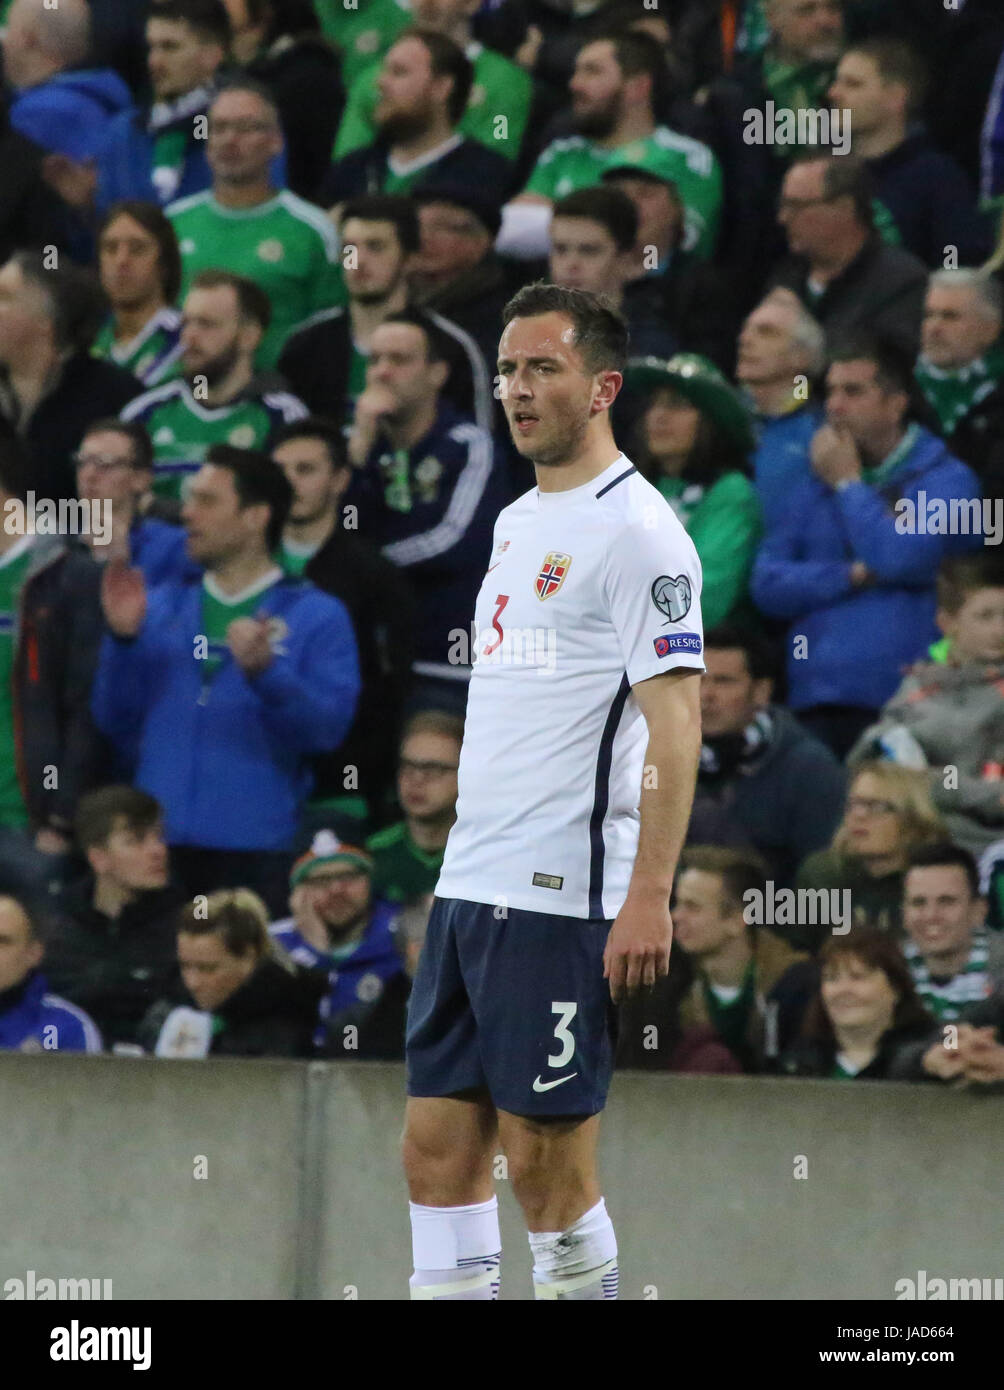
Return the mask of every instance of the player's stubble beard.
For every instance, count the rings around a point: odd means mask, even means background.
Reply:
[[[614,93],[603,106],[584,113],[575,118],[575,126],[578,133],[590,139],[603,139],[609,137],[615,128],[620,117],[621,102],[619,93]]]
[[[551,439],[545,441],[540,445],[533,446],[535,452],[523,454],[535,467],[549,468],[560,467],[572,462],[579,454],[588,428],[588,419],[583,419],[574,424],[562,422],[556,425]],[[519,453],[518,435],[513,437]]]

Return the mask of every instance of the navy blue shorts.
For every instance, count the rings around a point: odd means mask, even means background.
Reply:
[[[406,1047],[408,1095],[418,1097],[443,1097],[486,1086],[496,1108],[531,1116],[590,1115],[602,1110],[611,1079],[616,1020],[602,961],[611,920],[583,919],[511,908],[505,910],[490,905],[436,897],[409,1002]]]

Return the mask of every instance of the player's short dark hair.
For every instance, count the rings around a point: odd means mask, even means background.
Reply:
[[[417,38],[426,48],[430,56],[431,71],[434,77],[449,76],[454,80],[447,102],[447,116],[454,127],[462,117],[467,105],[473,83],[474,69],[464,50],[452,39],[434,30],[415,25],[409,27],[397,36],[395,43],[407,38]]]
[[[399,246],[403,253],[410,254],[418,251],[420,244],[420,228],[416,206],[410,199],[401,195],[385,194],[367,194],[347,199],[342,206],[338,220],[342,233],[349,219],[386,222],[394,226]]]
[[[453,360],[453,348],[447,337],[430,318],[419,310],[403,310],[387,315],[381,322],[379,327],[395,323],[413,326],[419,329],[425,337],[427,358],[429,362],[444,362],[451,364]]]
[[[770,870],[764,859],[752,849],[702,845],[688,847],[681,856],[679,873],[690,869],[712,875],[720,879],[722,887],[723,908],[727,912],[742,912],[745,905],[744,895],[751,889],[763,894]]]
[[[333,471],[350,467],[344,433],[335,421],[318,415],[311,415],[285,425],[274,440],[271,447],[273,455],[277,447],[299,439],[316,439],[323,443]]]
[[[874,179],[865,160],[859,156],[848,154],[843,156],[832,153],[821,153],[816,149],[807,148],[797,153],[793,162],[800,164],[821,164],[823,168],[823,195],[829,202],[847,196],[853,200],[855,214],[859,222],[870,231],[874,228],[874,200],[876,191]]]
[[[135,221],[156,241],[158,249],[158,266],[163,294],[166,301],[171,304],[176,301],[182,280],[182,265],[177,238],[173,225],[158,205],[148,201],[137,199],[123,199],[112,204],[101,220],[98,231],[98,243],[105,231],[118,217],[125,216]]]
[[[162,822],[162,808],[155,798],[142,790],[126,785],[109,785],[86,794],[79,800],[74,819],[74,830],[77,843],[82,851],[106,845],[112,833],[121,828],[136,832],[148,830]]]
[[[458,746],[462,746],[465,723],[463,717],[450,711],[435,709],[425,709],[417,712],[408,719],[401,733],[400,744],[401,749],[407,740],[415,734],[430,733],[454,740]]]
[[[620,252],[627,252],[633,248],[637,239],[639,220],[635,204],[623,190],[604,184],[574,191],[554,204],[552,217],[589,219],[604,227],[609,233]]]
[[[269,296],[257,283],[248,278],[223,269],[207,268],[194,275],[188,290],[230,288],[236,297],[239,315],[242,319],[255,321],[265,333],[271,323],[272,311]]]
[[[0,488],[8,498],[12,498],[25,502],[29,481],[29,464],[24,445],[10,426],[3,422],[0,426]]]
[[[853,53],[863,55],[873,61],[883,82],[903,85],[907,92],[907,114],[913,116],[919,111],[926,97],[929,77],[927,64],[917,51],[908,43],[898,38],[886,35],[881,35],[863,39],[848,46],[844,54]]]
[[[146,18],[185,23],[203,42],[215,42],[229,51],[232,35],[232,28],[226,7],[222,0],[153,0]]]
[[[777,664],[774,652],[768,640],[746,625],[732,622],[723,622],[712,628],[704,637],[705,650],[741,650],[744,655],[748,674],[752,680],[770,679],[775,680],[777,673]]]
[[[876,381],[885,394],[903,393],[913,402],[915,391],[913,365],[910,355],[896,344],[887,340],[865,334],[851,334],[839,341],[828,355],[827,370],[835,364],[862,361],[874,365]]]
[[[504,327],[517,318],[538,316],[553,312],[567,316],[574,325],[574,344],[589,372],[614,371],[623,373],[627,361],[629,344],[627,323],[623,315],[608,297],[582,290],[567,288],[543,281],[536,281],[520,289],[505,306],[502,317]]]
[[[937,607],[950,615],[957,613],[972,594],[984,588],[1004,588],[1004,556],[1000,552],[984,548],[979,551],[949,556],[942,561],[936,580]]]
[[[224,468],[231,472],[241,508],[264,504],[270,508],[270,514],[265,533],[266,544],[270,552],[275,550],[279,545],[293,500],[293,490],[281,466],[267,454],[258,450],[240,448],[227,444],[213,444],[206,453],[205,462],[216,467]]]
[[[193,935],[219,935],[227,952],[242,959],[248,956],[263,957],[270,954],[269,919],[265,905],[257,895],[247,888],[220,890],[210,894],[201,904],[196,898],[180,910],[177,920],[177,932]]]
[[[57,348],[63,351],[84,352],[89,350],[108,313],[109,306],[95,272],[72,264],[64,257],[56,264],[47,267],[48,254],[44,251],[23,249],[14,252],[10,259],[26,279],[43,293]]]
[[[952,867],[961,869],[965,876],[971,897],[978,897],[980,893],[980,880],[978,867],[974,856],[966,848],[947,842],[922,846],[912,852],[908,858],[904,879],[911,869],[926,867]]]
[[[612,44],[617,64],[625,78],[644,74],[652,78],[652,100],[655,105],[668,83],[669,75],[665,51],[658,39],[644,30],[630,28],[617,24],[603,32],[586,39],[580,45],[580,49],[589,43],[607,41]]]
[[[138,471],[152,470],[154,465],[154,453],[149,433],[143,423],[137,420],[123,420],[116,417],[105,417],[88,423],[81,436],[81,443],[90,436],[99,433],[115,433],[128,439],[132,446],[133,457],[131,463],[132,468]]]

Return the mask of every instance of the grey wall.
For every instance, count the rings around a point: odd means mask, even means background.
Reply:
[[[411,1256],[406,1194],[397,1156],[404,1094],[402,1067],[364,1063],[200,1062],[6,1055],[0,1058],[0,1170],[5,1218],[0,1246],[0,1288],[11,1277],[112,1278],[115,1298],[406,1298]],[[604,1192],[619,1235],[623,1298],[892,1299],[899,1277],[1004,1277],[1000,1160],[1004,1107],[999,1096],[890,1084],[618,1074],[604,1120],[601,1157]],[[503,1297],[531,1298],[529,1249],[518,1209],[502,1179]],[[801,1155],[808,1177],[794,1178]]]

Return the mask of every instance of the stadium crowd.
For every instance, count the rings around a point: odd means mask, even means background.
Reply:
[[[676,882],[670,975],[621,1007],[618,1062],[626,1067],[988,1085],[1004,1078],[1004,12],[995,0],[195,0],[4,0],[0,215],[0,1005],[0,1048],[125,1054],[401,1058],[408,993],[455,806],[476,599],[499,510],[534,482],[511,442],[494,381],[504,305],[519,287],[540,279],[608,295],[629,322],[632,354],[613,414],[618,443],[672,505],[694,541],[704,569],[703,749],[688,842]]]

